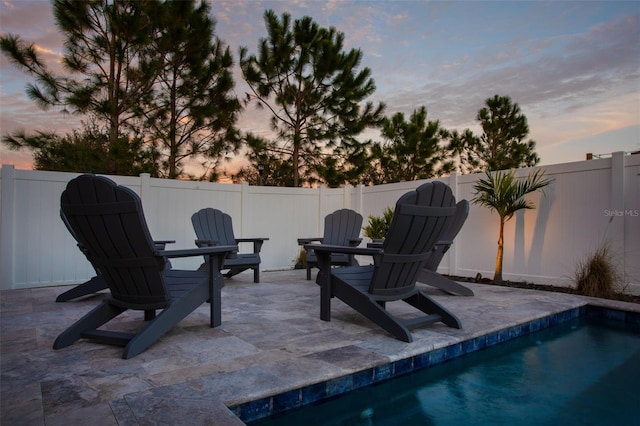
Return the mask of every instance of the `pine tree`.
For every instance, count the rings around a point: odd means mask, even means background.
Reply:
[[[0,35],[0,49],[13,62],[35,77],[36,83],[27,85],[27,95],[42,108],[58,108],[67,113],[84,114],[108,126],[108,148],[118,152],[123,137],[129,136],[127,126],[136,117],[135,108],[151,90],[161,64],[154,58],[145,58],[144,53],[149,46],[155,33],[154,15],[160,4],[157,0],[95,0],[91,1],[53,0],[52,5],[56,25],[65,38],[62,62],[65,74],[56,76],[46,65],[38,53],[35,45],[26,43],[17,34]],[[29,145],[30,138],[21,138],[16,134],[3,138],[4,142],[16,147],[24,146],[39,149]],[[109,168],[120,174],[118,162],[114,162]]]
[[[532,140],[525,141],[529,133],[529,129],[526,117],[522,112],[518,104],[513,102],[510,97],[496,95],[485,100],[486,107],[480,109],[476,117],[483,129],[483,135],[477,136],[467,129],[462,134],[454,133],[452,146],[460,154],[461,170],[470,172],[503,170],[534,166],[541,161],[535,151],[536,142]]]
[[[439,121],[427,121],[427,108],[423,106],[413,111],[407,122],[403,113],[398,112],[390,118],[385,118],[382,125],[381,134],[386,142],[375,144],[372,149],[374,160],[374,167],[378,167],[379,171],[375,175],[380,177],[372,184],[379,184],[432,178],[452,172],[455,166],[447,147],[442,142],[449,138],[449,132],[440,126]]]
[[[209,17],[210,6],[202,1],[197,8],[194,0],[184,1],[168,1],[164,3],[159,21],[159,31],[148,54],[152,58],[161,58],[164,64],[159,73],[153,93],[140,107],[140,114],[146,118],[143,124],[148,139],[159,144],[164,155],[163,172],[168,178],[176,178],[183,175],[182,160],[195,157],[218,160],[220,156],[236,150],[240,140],[235,124],[241,106],[233,91],[234,83],[231,70],[234,61],[230,51],[215,34],[215,21]]]
[[[338,147],[358,146],[354,138],[368,126],[379,123],[384,105],[374,106],[372,102],[361,103],[375,91],[375,85],[368,67],[358,71],[363,53],[357,49],[344,52],[344,34],[332,27],[327,29],[319,26],[308,16],[291,22],[290,14],[284,13],[279,19],[272,10],[267,10],[264,16],[268,37],[260,40],[258,46],[258,55],[249,55],[246,47],[240,48],[240,66],[252,93],[247,93],[247,100],[271,111],[271,125],[277,136],[282,155],[288,155],[292,163],[294,186],[300,186],[303,180],[309,180],[319,164],[326,164],[327,153]],[[342,158],[349,159],[349,153]]]

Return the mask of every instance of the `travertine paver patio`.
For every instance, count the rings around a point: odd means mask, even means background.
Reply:
[[[319,289],[313,281],[305,281],[305,270],[262,272],[260,285],[252,283],[252,273],[244,273],[227,281],[222,300],[222,327],[208,328],[208,306],[202,306],[141,355],[129,360],[121,360],[121,349],[81,341],[67,348],[55,351],[51,349],[53,341],[59,332],[98,303],[103,294],[68,303],[55,303],[55,298],[64,287],[2,291],[1,295],[0,330],[1,358],[1,425],[48,425],[90,424],[97,425],[179,424],[240,425],[241,421],[226,408],[376,366],[385,364],[592,302],[638,311],[638,305],[584,298],[571,295],[465,283],[475,291],[475,297],[451,296],[426,286],[427,292],[459,316],[465,328],[458,330],[437,324],[414,330],[414,343],[407,344],[394,339],[347,306],[334,298],[331,323],[319,321]],[[143,314],[131,311],[114,325],[134,327],[140,324]],[[389,308],[400,316],[412,311],[399,304],[390,304]]]

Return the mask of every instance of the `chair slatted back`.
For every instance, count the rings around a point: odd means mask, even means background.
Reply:
[[[324,220],[323,244],[346,246],[350,246],[350,240],[358,239],[362,225],[363,219],[359,213],[349,209],[340,209],[326,216]]]
[[[440,238],[447,243],[441,245],[437,245],[425,264],[424,267],[435,272],[445,254],[449,250],[449,245],[456,237],[462,228],[469,214],[470,208],[470,204],[468,200],[461,200],[456,205],[456,210],[454,216]]]
[[[236,246],[237,242],[234,235],[231,216],[217,209],[209,208],[204,208],[193,214],[191,218],[192,224],[198,240],[206,240],[214,242],[217,245],[231,245]],[[227,259],[236,258],[238,255],[238,249],[227,254]]]
[[[455,211],[455,199],[449,187],[441,182],[436,181],[424,184],[415,190],[404,195],[397,201],[392,222],[383,244],[384,253],[377,263],[369,290],[371,294],[383,297],[391,297],[400,296],[414,290],[417,277],[435,244],[441,237],[452,218]]]
[[[159,309],[167,306],[170,298],[162,273],[165,262],[165,258],[156,254],[155,247],[145,220],[140,199],[137,194],[128,188],[118,185],[108,178],[92,175],[82,175],[70,181],[61,196],[61,209],[67,224],[93,266],[104,278],[111,292],[112,303],[131,309]]]
[[[204,208],[193,214],[191,218],[195,233],[198,239],[213,241],[218,245],[237,245],[233,230],[231,216],[217,209],[209,208]]]

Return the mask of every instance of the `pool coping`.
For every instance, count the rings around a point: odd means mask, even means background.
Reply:
[[[640,310],[630,310],[617,307],[613,304],[597,300],[582,305],[534,319],[440,347],[423,353],[356,371],[350,374],[307,385],[228,407],[243,423],[251,422],[330,399],[360,388],[389,380],[475,352],[581,317],[615,321],[630,325],[636,330],[640,331]]]

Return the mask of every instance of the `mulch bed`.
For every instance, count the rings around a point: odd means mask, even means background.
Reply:
[[[479,278],[481,279],[457,276],[448,276],[451,280],[462,282],[470,282],[516,288],[529,289],[571,294],[579,294],[576,289],[568,287],[536,284],[527,282],[504,281],[501,283],[495,283],[491,280],[487,278]],[[635,295],[617,293],[609,298],[608,299],[640,304],[640,295]]]

